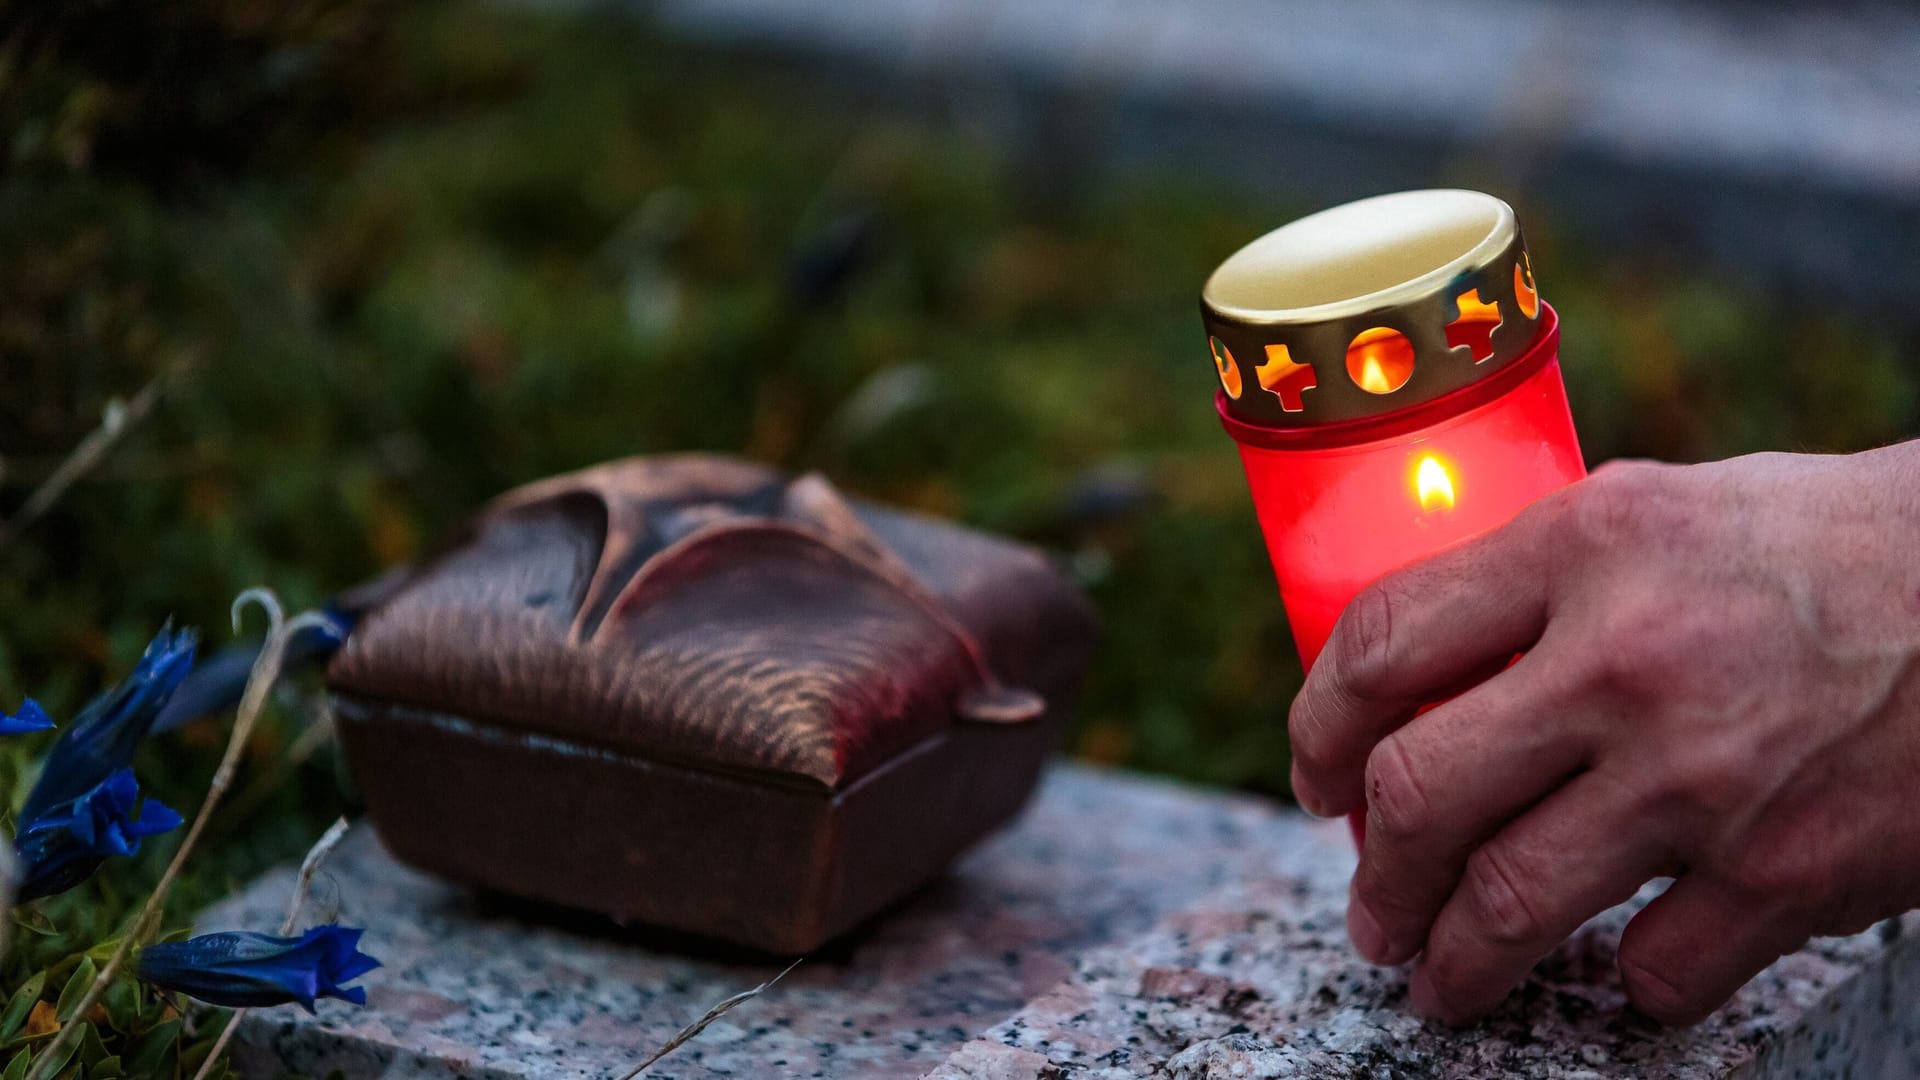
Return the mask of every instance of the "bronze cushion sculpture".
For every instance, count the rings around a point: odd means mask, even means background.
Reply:
[[[495,500],[366,615],[328,670],[344,748],[380,835],[397,858],[470,884],[786,954],[807,951],[857,925],[936,874],[980,836],[1011,817],[1028,796],[1087,661],[1095,626],[1084,600],[1035,550],[943,523],[844,499],[817,475],[794,479],[732,459],[692,455],[627,459],[529,485]]]

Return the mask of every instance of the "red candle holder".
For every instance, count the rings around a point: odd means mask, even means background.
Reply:
[[[1388,571],[1497,527],[1537,498],[1586,475],[1557,360],[1558,318],[1538,294],[1518,220],[1506,202],[1475,191],[1433,190],[1382,195],[1322,211],[1270,232],[1227,259],[1207,280],[1201,301],[1220,388],[1215,404],[1240,453],[1297,648],[1310,669],[1343,609],[1364,586]],[[1356,839],[1362,839],[1363,817],[1354,815]]]

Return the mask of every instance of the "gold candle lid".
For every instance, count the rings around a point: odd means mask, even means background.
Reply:
[[[1433,400],[1500,371],[1524,355],[1545,327],[1522,233],[1511,206],[1491,195],[1454,188],[1393,193],[1348,203],[1296,220],[1253,241],[1220,264],[1202,288],[1202,314],[1222,392],[1222,410],[1232,419],[1269,428],[1303,428],[1379,416]]]

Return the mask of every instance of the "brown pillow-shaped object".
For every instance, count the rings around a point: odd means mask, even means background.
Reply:
[[[1095,626],[1085,602],[1035,550],[947,524],[843,499],[817,475],[791,480],[758,466],[711,456],[628,459],[529,485],[497,499],[366,614],[328,671],[348,760],[384,842],[397,857],[424,869],[478,886],[779,952],[804,952],[848,930],[931,877],[1026,800],[1088,659]]]

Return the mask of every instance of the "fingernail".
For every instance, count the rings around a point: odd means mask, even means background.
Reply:
[[[1377,920],[1362,902],[1352,899],[1349,906],[1348,925],[1350,937],[1356,949],[1362,957],[1375,964],[1384,964],[1389,951],[1390,942]]]
[[[1425,967],[1421,966],[1415,969],[1410,977],[1409,986],[1409,998],[1415,1010],[1423,1016],[1444,1021],[1448,1019],[1447,1014],[1434,987]]]

